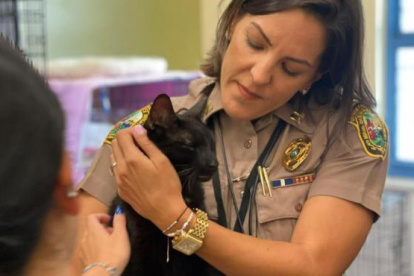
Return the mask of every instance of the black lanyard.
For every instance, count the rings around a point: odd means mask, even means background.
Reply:
[[[234,226],[234,231],[238,232],[243,233],[243,225],[248,209],[252,207],[250,203],[255,193],[259,178],[257,168],[260,165],[264,165],[269,155],[272,151],[278,139],[286,126],[286,122],[282,120],[279,120],[278,124],[271,136],[265,148],[261,154],[259,158],[255,163],[250,173],[246,182],[241,204],[239,210],[237,210],[237,206],[235,206],[237,214],[237,218],[236,222]],[[217,205],[218,219],[219,224],[227,228],[226,216],[223,202],[221,194],[221,190],[219,176],[218,172],[213,178],[213,185],[215,197]],[[220,133],[223,147],[222,152],[225,162],[226,170],[228,170],[228,167],[224,150],[224,146],[222,133]],[[229,175],[227,175],[230,192],[234,195],[232,187],[232,179],[229,179]],[[250,194],[253,187],[253,195]],[[235,198],[233,198],[233,202],[235,205]],[[218,120],[220,118],[215,118]],[[221,132],[221,128],[219,131]]]

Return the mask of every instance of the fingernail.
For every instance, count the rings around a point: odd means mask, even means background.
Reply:
[[[125,212],[123,207],[120,205],[118,205],[115,212],[115,215],[124,214],[124,212]]]
[[[146,130],[143,126],[139,125],[138,125],[134,127],[134,131],[135,131],[137,135],[142,135],[146,134],[147,131]]]

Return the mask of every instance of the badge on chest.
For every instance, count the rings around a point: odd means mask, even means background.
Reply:
[[[282,163],[284,168],[288,171],[292,172],[293,171],[294,171],[305,161],[308,156],[312,146],[312,142],[308,136],[304,135],[303,137],[293,140],[285,151]]]

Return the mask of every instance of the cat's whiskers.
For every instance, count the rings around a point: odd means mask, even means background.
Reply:
[[[185,176],[190,175],[191,176],[193,172],[193,169],[191,168],[188,168],[181,170],[176,173],[179,173],[177,174],[181,176]]]

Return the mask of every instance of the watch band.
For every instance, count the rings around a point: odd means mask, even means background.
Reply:
[[[182,231],[177,235],[176,235],[172,241],[173,247],[174,249],[179,251],[184,254],[188,255],[192,254],[202,247],[204,238],[208,227],[208,215],[203,210],[195,209],[197,217],[196,222],[194,228],[190,229],[188,232]]]
[[[199,209],[196,209],[196,214],[197,218],[195,226],[191,234],[196,237],[203,241],[209,224],[208,223],[208,217],[207,213]]]

